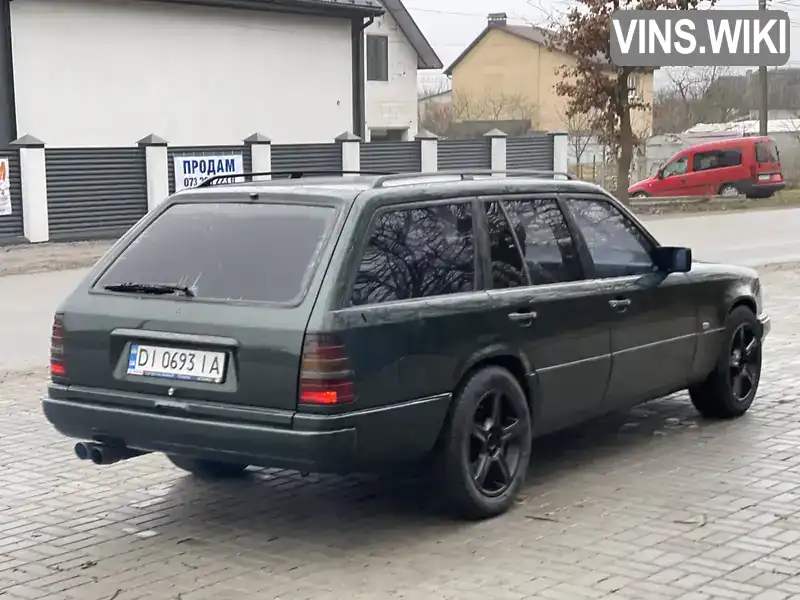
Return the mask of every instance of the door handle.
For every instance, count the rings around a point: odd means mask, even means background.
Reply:
[[[631,303],[630,299],[613,299],[608,302],[609,306],[613,309],[617,310],[619,312],[624,312],[627,310]]]
[[[534,311],[530,311],[528,312],[513,312],[508,314],[508,318],[514,322],[527,322],[527,324],[531,324],[529,323],[539,315]]]

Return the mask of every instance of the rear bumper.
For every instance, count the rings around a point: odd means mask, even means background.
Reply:
[[[116,444],[145,452],[162,452],[206,459],[315,472],[348,472],[373,469],[381,463],[409,462],[422,458],[432,447],[445,416],[449,399],[448,394],[385,408],[356,411],[342,415],[294,414],[291,426],[284,427],[251,421],[243,422],[235,413],[237,407],[231,407],[230,419],[220,415],[214,418],[161,414],[136,407],[115,406],[72,398],[56,398],[50,393],[42,399],[45,417],[61,434],[72,438]],[[223,408],[217,407],[217,413],[224,412]]]
[[[771,195],[786,188],[786,182],[779,182],[769,183],[771,182],[760,183],[756,181],[752,183],[746,191],[746,194],[756,196],[766,197]]]

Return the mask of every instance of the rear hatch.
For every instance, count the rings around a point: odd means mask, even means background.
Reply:
[[[170,387],[177,398],[287,410],[296,410],[298,379],[304,334],[328,257],[340,207],[320,203],[238,202],[176,203],[158,216],[111,264],[86,294],[77,293],[64,304],[62,342],[64,381],[74,389],[78,387],[164,395]]]
[[[755,183],[759,184],[772,183],[779,183],[783,182],[779,152],[776,144],[772,139],[755,142],[755,156],[756,160],[755,171]]]

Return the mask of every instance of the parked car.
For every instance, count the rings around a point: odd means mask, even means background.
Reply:
[[[770,137],[741,137],[700,144],[679,152],[663,165],[653,177],[636,183],[629,188],[629,196],[635,198],[681,196],[709,196],[714,195],[731,196],[744,195],[750,198],[766,198],[785,188],[777,145]]]
[[[523,172],[501,177],[467,173],[303,178],[202,186],[174,194],[121,238],[59,306],[52,328],[51,379],[43,405],[44,414],[60,433],[78,439],[76,455],[104,465],[152,452],[163,452],[178,467],[203,477],[235,476],[255,465],[318,472],[360,472],[422,464],[434,468],[444,493],[461,515],[471,518],[487,518],[508,510],[526,477],[532,438],[686,388],[695,406],[705,417],[730,418],[744,414],[755,398],[761,372],[762,342],[769,329],[757,273],[747,268],[693,261],[690,249],[660,245],[631,213],[600,187],[586,182]]]

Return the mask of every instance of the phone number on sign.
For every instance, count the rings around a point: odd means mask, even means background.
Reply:
[[[184,187],[195,187],[197,186],[209,178],[210,177],[184,177],[183,182]],[[235,183],[236,177],[232,176],[216,180],[212,183],[215,185],[220,184]]]

